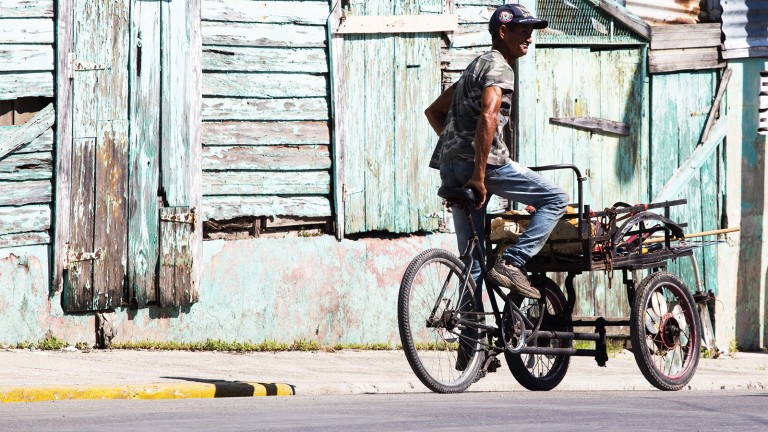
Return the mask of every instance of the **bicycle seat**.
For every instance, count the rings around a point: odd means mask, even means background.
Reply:
[[[462,205],[473,206],[476,200],[475,195],[473,190],[469,188],[441,186],[438,190],[438,195],[451,203]]]

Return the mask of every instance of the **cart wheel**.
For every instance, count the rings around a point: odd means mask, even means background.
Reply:
[[[699,359],[700,341],[700,327],[697,307],[688,288],[679,277],[668,272],[657,272],[646,277],[640,284],[635,294],[635,299],[631,314],[631,333],[633,353],[641,372],[650,383],[661,390],[678,390],[686,386],[695,373]]]
[[[567,371],[570,359],[569,355],[514,354],[505,350],[505,356],[509,369],[517,381],[528,390],[539,391],[546,391],[555,388],[563,379]],[[544,309],[544,315],[540,329],[544,330],[572,332],[572,328],[570,315],[568,311],[567,300],[557,284],[545,276],[533,275],[531,279],[531,284],[545,292],[547,303],[545,308],[536,307],[540,300],[524,299],[520,305],[521,310],[530,305],[527,309],[528,319],[535,323],[538,319],[539,310]],[[564,348],[569,348],[573,345],[571,340],[543,340],[539,339],[538,346],[544,346]],[[508,314],[508,306],[505,306],[504,314]]]

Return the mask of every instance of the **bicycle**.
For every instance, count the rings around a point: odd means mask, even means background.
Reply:
[[[403,350],[412,369],[423,384],[432,391],[442,393],[460,393],[490,372],[495,372],[501,364],[497,357],[503,352],[508,367],[517,381],[529,390],[551,390],[561,382],[568,369],[571,356],[591,356],[603,367],[607,360],[606,326],[629,325],[634,355],[642,373],[651,384],[662,390],[676,390],[684,387],[693,376],[698,364],[700,344],[700,324],[696,305],[690,291],[679,277],[666,271],[666,260],[692,255],[692,248],[718,242],[706,242],[696,245],[684,241],[683,226],[668,219],[670,206],[684,204],[685,200],[635,206],[619,203],[601,212],[594,212],[583,204],[583,176],[573,164],[530,168],[539,171],[561,169],[573,169],[578,182],[578,213],[563,215],[564,220],[577,219],[578,235],[575,239],[551,240],[547,244],[579,244],[580,255],[539,254],[527,264],[531,284],[541,292],[541,300],[527,299],[507,292],[485,276],[494,259],[494,242],[489,239],[490,218],[499,217],[519,222],[531,216],[498,214],[486,216],[486,257],[481,256],[479,237],[468,211],[464,211],[473,235],[460,257],[444,249],[429,249],[416,256],[407,268],[401,283],[398,301],[398,324]],[[575,291],[572,283],[577,274],[594,270],[605,271],[622,270],[631,310],[630,319],[574,318]],[[456,205],[468,209],[476,202],[472,189],[440,187],[438,193],[449,207]],[[474,256],[481,263],[485,293],[478,289],[467,265]],[[565,293],[546,273],[565,272]],[[573,340],[594,341],[595,349],[575,349]],[[652,273],[636,284],[637,270],[651,269]],[[574,327],[595,326],[595,332],[574,332]],[[665,216],[654,213],[652,209],[664,209]]]

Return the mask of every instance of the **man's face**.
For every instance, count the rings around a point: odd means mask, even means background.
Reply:
[[[528,51],[529,46],[532,42],[531,35],[532,37],[533,27],[529,24],[515,24],[517,25],[502,26],[499,30],[504,44],[507,46],[509,54],[515,59],[526,55]]]

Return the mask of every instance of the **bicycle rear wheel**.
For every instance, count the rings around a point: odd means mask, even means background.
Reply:
[[[461,277],[465,266],[454,254],[442,249],[430,249],[417,256],[408,266],[401,284],[398,303],[398,321],[401,340],[406,357],[412,369],[423,384],[431,390],[440,393],[461,393],[473,383],[484,358],[484,351],[481,343],[482,335],[476,328],[462,324],[461,320],[482,322],[482,304],[471,277],[465,282]]]
[[[547,391],[556,387],[562,380],[567,372],[571,356],[565,355],[524,354],[514,354],[506,350],[504,354],[509,368],[516,380],[528,390],[539,391]],[[527,313],[529,319],[535,323],[538,319],[538,314],[543,311],[544,315],[541,326],[541,330],[573,332],[566,299],[559,287],[555,282],[545,276],[533,275],[530,282],[546,294],[546,305],[542,308],[541,300],[524,299],[519,307]],[[559,340],[539,339],[535,345],[541,347],[569,348],[573,345],[571,340]],[[505,306],[504,314],[508,313],[509,306]]]

